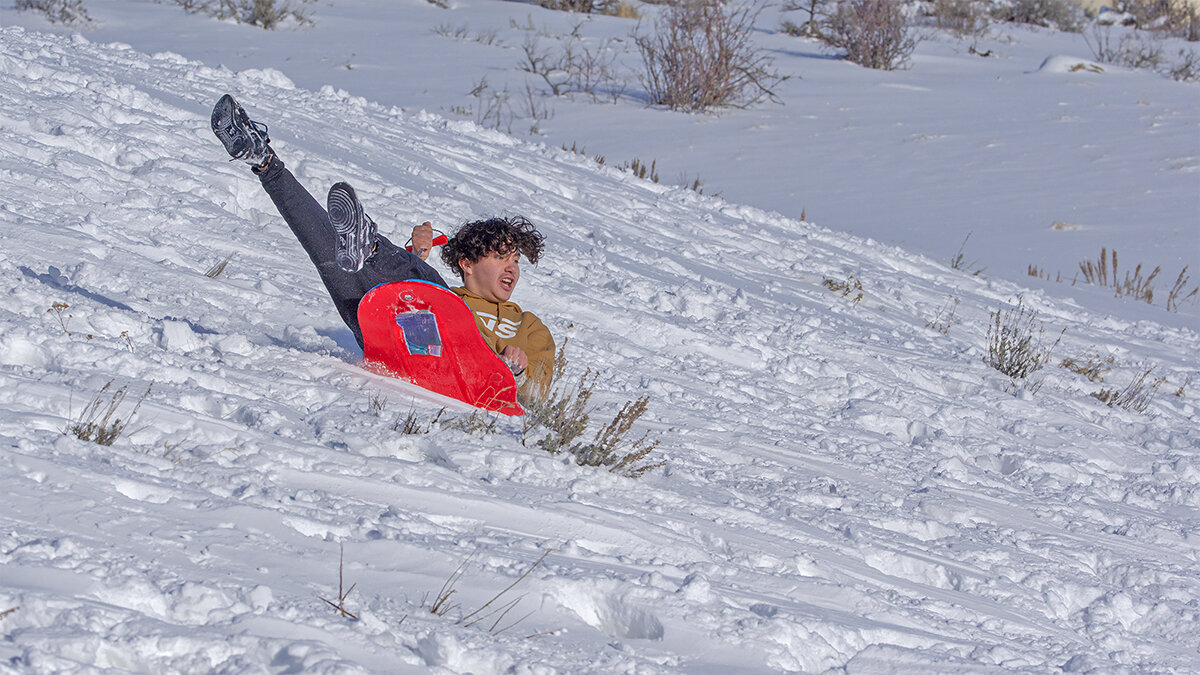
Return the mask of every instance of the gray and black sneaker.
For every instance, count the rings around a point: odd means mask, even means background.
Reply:
[[[345,272],[358,272],[374,250],[377,227],[374,222],[365,214],[352,186],[344,182],[339,182],[332,186],[327,197],[327,209],[330,222],[336,234],[336,261]]]
[[[229,94],[225,94],[218,101],[212,110],[211,123],[213,132],[222,143],[231,158],[245,162],[256,168],[265,166],[273,154],[271,147],[266,125],[251,121],[246,112]]]

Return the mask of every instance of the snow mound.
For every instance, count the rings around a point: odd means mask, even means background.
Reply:
[[[1088,60],[1073,56],[1061,55],[1053,55],[1047,57],[1038,68],[1037,73],[1044,73],[1065,74],[1074,73],[1097,74],[1106,72],[1109,66],[1104,65]]]

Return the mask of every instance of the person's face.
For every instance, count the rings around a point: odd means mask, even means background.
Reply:
[[[520,277],[520,251],[512,251],[507,253],[490,252],[475,261],[464,260],[459,262],[464,274],[464,287],[473,293],[491,302],[505,302],[510,298]]]

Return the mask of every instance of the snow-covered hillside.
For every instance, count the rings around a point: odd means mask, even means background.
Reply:
[[[761,210],[641,181],[585,158],[442,117],[381,106],[334,89],[303,90],[275,69],[234,72],[183,58],[0,27],[0,491],[0,665],[15,672],[427,672],[769,672],[1192,671],[1200,668],[1200,430],[1195,407],[1200,336],[1157,307],[1115,301],[1100,315],[1060,296],[950,269],[937,261]],[[397,417],[432,418],[444,403],[408,385],[368,373],[301,250],[243,164],[229,162],[207,127],[211,104],[228,91],[268,125],[280,155],[314,193],[349,178],[384,231],[399,236],[425,218],[446,229],[480,214],[523,213],[549,235],[544,262],[525,271],[516,299],[542,317],[567,348],[574,372],[598,368],[597,419],[644,393],[652,398],[643,429],[659,440],[668,467],[631,481],[523,446],[519,421],[502,420],[492,435],[446,428],[411,436],[393,430]],[[1053,365],[1020,386],[983,364],[990,314],[1020,298],[1039,315],[1058,360],[1114,359],[1101,384]],[[122,414],[148,389],[128,433],[108,448],[63,433],[108,381],[131,392]],[[1145,414],[1106,406],[1088,394],[1125,385],[1148,368],[1165,380]],[[527,617],[504,633],[458,623],[550,553],[513,591],[525,597],[499,626]],[[462,565],[453,611],[440,618],[423,609]],[[344,559],[347,619],[322,601],[338,595],[339,553]],[[831,292],[827,285],[859,283],[862,297]],[[229,256],[226,272],[211,279],[204,272]]]

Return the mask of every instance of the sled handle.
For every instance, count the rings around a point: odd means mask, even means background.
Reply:
[[[448,241],[448,236],[444,234],[440,234],[433,238],[432,245],[435,246],[445,245]],[[413,251],[413,247],[410,243],[405,245],[405,250],[411,252]]]

